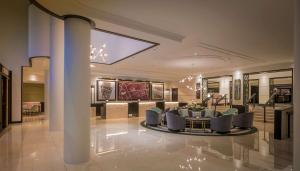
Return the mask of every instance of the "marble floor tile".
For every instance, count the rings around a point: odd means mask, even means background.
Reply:
[[[240,136],[226,136],[222,137],[200,136],[196,136],[172,134],[150,130],[140,126],[140,123],[144,118],[130,118],[132,119],[109,120],[91,120],[91,155],[91,160],[80,170],[99,171],[176,171],[184,170],[207,171],[239,171],[262,170],[291,170],[292,160],[292,140],[288,140],[278,141],[273,139],[273,124],[255,123],[259,131],[253,134]],[[12,125],[10,130],[0,137],[0,171],[68,171],[74,170],[71,166],[65,165],[63,159],[63,132],[59,131],[55,132],[49,132],[47,120],[42,120]]]

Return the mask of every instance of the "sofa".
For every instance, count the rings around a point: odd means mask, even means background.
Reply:
[[[233,116],[233,125],[234,127],[245,128],[243,129],[248,128],[252,128],[253,126],[253,119],[254,115],[253,112],[248,112],[244,113],[241,113],[237,115]]]
[[[212,117],[210,121],[210,127],[212,132],[215,131],[219,133],[225,133],[230,132],[230,131],[232,127],[232,125],[233,115],[222,115],[224,116],[216,117]]]
[[[182,117],[179,115],[177,110],[171,110],[173,111],[169,111],[166,113],[167,127],[168,129],[172,131],[178,131],[185,130],[186,126],[186,121],[184,117]]]
[[[146,110],[146,125],[155,126],[160,125],[162,121],[162,112],[158,111],[160,110],[152,109],[148,109],[150,110]]]

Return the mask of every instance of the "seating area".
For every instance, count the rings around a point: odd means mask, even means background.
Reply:
[[[220,112],[204,107],[200,106],[196,106],[192,107],[187,105],[187,106],[171,109],[173,110],[168,109],[164,110],[164,111],[158,108],[153,108],[146,111],[146,116],[145,121],[141,123],[144,126],[152,129],[166,132],[187,134],[198,135],[236,135],[255,132],[256,128],[253,127],[253,112],[246,112],[243,109],[243,106],[235,106],[238,108],[230,108],[224,112]],[[238,112],[243,111],[243,113]]]

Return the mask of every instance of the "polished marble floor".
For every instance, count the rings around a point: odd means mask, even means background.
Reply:
[[[141,119],[135,118],[134,119],[112,120],[100,120],[92,119],[91,123],[91,161],[86,165],[84,170],[97,171],[172,171],[186,170],[207,171],[277,170],[291,170],[292,160],[292,140],[278,141],[273,139],[273,124],[254,123],[260,132],[249,135],[229,137],[230,136],[218,137],[206,137],[172,134],[153,131],[140,126]],[[48,125],[46,120],[27,122],[27,123],[12,125],[10,129],[0,137],[0,171],[55,171],[72,170],[70,166],[65,166],[63,160],[63,132],[48,132]]]

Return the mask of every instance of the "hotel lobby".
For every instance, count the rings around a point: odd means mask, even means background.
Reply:
[[[224,2],[220,0],[196,0],[186,1],[166,0],[162,1],[116,0],[87,1],[81,0],[12,0],[1,3],[0,9],[2,22],[0,45],[0,93],[0,171],[129,171],[144,170],[151,171],[186,170],[209,171],[218,170],[239,171],[264,170],[285,171],[300,171],[300,164],[296,162],[300,155],[300,115],[300,94],[297,90],[300,84],[300,0],[231,0]]]

